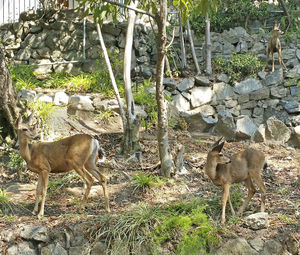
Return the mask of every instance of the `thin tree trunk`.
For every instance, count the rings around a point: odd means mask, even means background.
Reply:
[[[192,54],[195,65],[197,72],[197,74],[200,74],[201,72],[199,67],[197,58],[195,50],[194,45],[192,34],[190,29],[190,25],[188,20],[187,22],[187,27],[189,39],[191,47]]]
[[[139,142],[139,129],[141,122],[141,118],[136,115],[134,102],[131,85],[131,60],[132,52],[133,38],[135,19],[136,15],[134,11],[128,10],[128,22],[126,38],[125,46],[124,59],[124,71],[123,75],[124,81],[124,87],[125,95],[127,106],[127,127],[124,131],[125,136],[123,149],[125,154],[131,154],[136,151],[140,149]],[[134,7],[136,7],[136,1],[131,4]]]
[[[291,20],[289,12],[288,12],[285,4],[283,0],[279,0],[280,5],[281,5],[284,12],[287,17],[288,21],[288,25],[286,29],[285,28],[285,32],[289,29],[291,22]]]
[[[158,108],[158,132],[157,136],[158,138],[158,142],[159,152],[161,164],[160,174],[166,177],[170,177],[172,171],[174,173],[174,165],[171,152],[170,151],[168,136],[168,129],[167,106],[167,102],[164,98],[163,93],[163,83],[165,56],[167,49],[167,36],[166,32],[167,12],[167,0],[160,0],[160,9],[156,17],[158,27],[157,42],[157,52],[158,56],[157,63],[156,89],[156,97]]]
[[[127,127],[127,122],[124,110],[122,104],[121,99],[113,72],[109,58],[107,51],[102,34],[101,29],[99,24],[96,24],[99,40],[103,51],[106,63],[109,73],[110,77],[113,87],[118,103],[123,124],[123,131],[125,131]]]
[[[206,13],[206,20],[205,18],[206,28],[205,38],[206,48],[206,70],[207,74],[211,75],[212,74],[211,59],[211,44],[210,27],[210,21],[208,13]]]
[[[5,137],[8,135],[12,136],[13,139],[17,137],[15,129],[15,122],[19,115],[19,111],[17,107],[18,101],[18,97],[15,89],[12,83],[11,76],[8,69],[5,59],[5,54],[2,48],[0,46],[0,127],[4,128],[0,131],[0,136]]]
[[[181,67],[183,71],[187,66],[187,63],[186,56],[184,40],[183,31],[182,21],[181,17],[181,13],[179,12],[178,17],[179,15],[180,34],[179,32],[180,38],[181,54]]]

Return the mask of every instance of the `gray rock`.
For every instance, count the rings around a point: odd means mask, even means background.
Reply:
[[[260,89],[251,93],[250,94],[249,96],[250,100],[260,100],[269,98],[270,94],[270,89],[268,87],[264,87]]]
[[[288,71],[286,75],[287,78],[296,78],[300,77],[300,64],[296,66],[293,68],[294,69]]]
[[[50,96],[42,93],[39,93],[37,96],[37,101],[42,102],[48,103],[52,103],[53,101],[53,97]]]
[[[258,77],[263,80],[266,78],[267,73],[265,71],[261,71],[259,72],[258,73]]]
[[[39,60],[34,60],[34,62],[32,63],[29,61],[30,64],[39,64],[39,66],[35,67],[35,73],[40,74],[50,73],[52,72],[52,68],[51,61],[48,59],[43,59]]]
[[[283,70],[284,69],[280,68],[278,69],[273,72],[272,72],[268,75],[266,77],[264,81],[264,83],[266,86],[277,85],[281,84],[283,81]]]
[[[297,86],[291,86],[290,89],[290,93],[292,97],[295,97],[300,95],[300,88]]]
[[[69,253],[67,254],[72,255],[89,255],[89,248],[86,244],[85,246],[80,246],[70,247],[69,249]]]
[[[211,106],[207,104],[202,106],[201,106],[190,111],[188,112],[191,113],[195,114],[197,113],[201,113],[206,116],[212,116],[216,113],[214,108]]]
[[[36,255],[38,254],[36,250],[33,248],[31,246],[30,242],[27,242],[21,241],[16,244],[11,246],[8,248],[7,249],[5,254],[8,255]]]
[[[265,47],[263,43],[259,42],[255,42],[250,51],[251,52],[255,54],[261,53],[265,53]]]
[[[289,141],[289,144],[297,148],[300,148],[300,125],[297,126],[293,128],[292,127],[292,132],[291,137]]]
[[[141,73],[144,78],[149,79],[152,75],[152,73],[151,68],[147,65],[142,65],[140,66],[141,68]]]
[[[190,102],[191,100],[191,94],[186,92],[183,92],[180,94]]]
[[[185,120],[188,124],[188,130],[191,132],[195,132],[193,131],[200,132],[207,132],[216,124],[216,120],[214,118],[206,116],[199,111],[197,110],[192,110],[192,111],[181,113],[181,117],[185,119]]]
[[[283,122],[279,120],[275,117],[271,117],[267,120],[266,131],[266,139],[268,140],[281,142],[285,143],[286,142],[290,139],[291,135],[291,131],[290,130]]]
[[[226,99],[231,98],[234,96],[234,92],[232,87],[229,85],[222,82],[220,83],[215,83],[213,86],[213,94],[216,95],[216,99],[218,100],[222,100]]]
[[[230,240],[222,247],[217,250],[214,254],[217,255],[258,255],[258,253],[252,248],[251,247],[246,240],[247,239],[242,238],[238,238],[236,239]]]
[[[268,213],[264,212],[260,212],[258,213],[252,214],[246,217],[245,218],[245,224],[250,228],[254,230],[258,230],[268,228],[269,224],[268,215]]]
[[[237,101],[241,104],[242,103],[247,103],[249,100],[250,99],[249,94],[245,95],[239,95],[237,99],[239,100]]]
[[[252,248],[253,248],[258,252],[262,250],[264,245],[264,240],[261,239],[263,238],[261,238],[257,236],[258,237],[256,237],[253,239],[248,241]]]
[[[173,96],[173,105],[176,107],[179,112],[184,112],[190,110],[190,105],[189,101],[184,98],[186,97],[184,97],[180,94]]]
[[[251,78],[243,81],[236,85],[235,84],[234,91],[237,93],[241,95],[247,94],[260,89],[262,88],[262,86],[261,82],[255,79]]]
[[[46,246],[41,248],[41,255],[68,255],[68,252],[63,248],[61,244],[57,242],[58,243],[54,244],[52,243]]]
[[[212,99],[212,91],[210,87],[195,87],[190,90],[191,96],[191,104],[193,108],[195,108],[207,103],[209,103]]]
[[[262,123],[254,133],[253,137],[253,141],[257,142],[257,143],[261,142],[265,142],[265,127]]]
[[[91,255],[106,255],[107,245],[103,242],[99,242],[99,241],[95,243],[91,251]]]
[[[300,62],[300,49],[297,49],[296,52],[296,56]]]
[[[276,98],[281,98],[286,97],[286,96],[288,93],[288,88],[282,87],[284,86],[280,86],[274,87],[272,85],[271,90],[271,96],[272,96]]]
[[[69,107],[72,109],[87,111],[94,111],[94,106],[93,108],[92,102],[89,96],[84,96],[74,95],[69,98]]]
[[[228,111],[225,110],[218,113],[218,120],[217,122],[215,131],[220,135],[225,137],[226,138],[231,139],[235,138],[236,127],[232,114]]]
[[[18,50],[17,54],[16,55],[15,59],[18,60],[26,61],[30,59],[31,53],[29,49],[28,48],[26,49],[22,49]]]
[[[54,104],[57,105],[67,105],[69,101],[69,97],[65,92],[61,91],[57,92],[56,91],[54,98]]]
[[[174,80],[170,78],[164,78],[163,80],[163,84],[167,89],[168,91],[172,91],[176,90],[176,89],[178,85],[177,81]]]
[[[187,78],[183,79],[181,83],[178,86],[178,90],[181,92],[188,90],[189,90],[194,87],[195,81],[195,79],[193,78]]]
[[[249,101],[241,105],[241,110],[246,109],[251,109],[256,107],[257,106],[257,102],[254,100],[250,101]]]
[[[237,106],[238,103],[237,100],[228,99],[228,100],[223,101],[225,102],[225,106],[228,108],[232,108]]]
[[[262,252],[259,254],[264,255],[282,255],[284,250],[282,244],[279,242],[273,239],[266,241]]]
[[[254,123],[249,117],[250,116],[241,116],[237,118],[236,125],[236,137],[239,139],[250,139],[254,134],[257,128],[257,127]]]
[[[292,99],[285,101],[283,104],[283,108],[289,113],[299,113],[300,111],[300,103],[297,101],[293,99]]]
[[[225,74],[223,73],[219,75],[217,79],[217,80],[221,82],[228,83],[229,81],[229,77]]]
[[[46,227],[42,226],[33,226],[25,225],[24,227],[23,225],[21,232],[20,231],[20,236],[24,239],[28,240],[32,240],[44,242],[47,242],[49,238],[48,237],[48,232]]]
[[[294,49],[289,48],[291,49],[284,49],[283,47],[282,54],[282,58],[283,60],[287,60],[291,59],[295,57],[296,50]]]
[[[195,79],[195,84],[199,86],[209,86],[210,84],[210,82],[208,78],[203,76],[196,76]]]
[[[36,93],[35,91],[31,90],[22,89],[18,94],[18,95],[20,99],[25,100],[28,102],[30,102],[35,101]]]

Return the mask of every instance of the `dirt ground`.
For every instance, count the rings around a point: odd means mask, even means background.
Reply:
[[[201,136],[197,138],[183,131],[170,131],[170,143],[172,148],[177,144],[183,144],[186,150],[184,161],[185,171],[167,181],[164,185],[154,187],[148,190],[134,190],[132,175],[142,171],[158,175],[158,167],[159,159],[155,131],[149,130],[141,132],[142,158],[142,166],[135,160],[128,160],[119,154],[122,137],[119,126],[115,125],[113,130],[101,129],[100,142],[106,153],[106,161],[103,165],[105,173],[108,178],[108,186],[110,194],[110,203],[113,214],[129,209],[135,204],[142,202],[153,205],[165,203],[196,196],[205,198],[218,197],[221,203],[222,190],[214,186],[204,172],[205,161],[207,152],[216,137]],[[300,231],[300,173],[299,169],[300,157],[299,150],[281,145],[250,144],[265,153],[268,166],[263,172],[263,179],[267,188],[266,201],[266,210],[269,214],[270,220],[270,227],[262,233],[265,238],[277,235],[284,230]],[[81,218],[105,213],[102,187],[95,183],[90,194],[84,216],[79,213],[79,202],[83,194],[83,182],[79,179],[73,177],[71,183],[65,182],[54,193],[49,189],[45,206],[45,216],[40,222],[44,224],[55,225],[69,220],[74,221]],[[3,162],[0,171],[0,188],[5,189],[10,196],[11,203],[8,212],[0,217],[0,229],[20,223],[38,223],[37,218],[31,214],[34,205],[35,191],[37,176],[26,169],[23,173],[23,182],[18,182],[16,173],[9,169]],[[236,222],[228,221],[227,227],[237,235],[249,238],[254,237],[257,233],[245,227],[242,218]],[[250,145],[243,142],[231,142],[224,145],[224,154],[229,156]],[[258,212],[260,207],[260,195],[258,191],[251,201],[244,215]],[[62,179],[67,175],[50,175],[50,181]],[[82,131],[86,132],[97,129],[80,127]],[[246,197],[246,189],[241,185],[241,189]],[[231,217],[229,208],[226,217]],[[215,218],[220,221],[220,214]]]

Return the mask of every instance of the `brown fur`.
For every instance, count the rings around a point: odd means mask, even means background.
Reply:
[[[229,199],[230,208],[232,213],[235,214],[230,198],[230,186],[235,183],[245,182],[244,183],[248,190],[248,195],[239,211],[241,215],[256,191],[253,183],[257,184],[261,193],[261,211],[265,211],[265,196],[266,190],[261,177],[261,170],[263,169],[265,162],[265,158],[263,153],[257,150],[249,148],[232,156],[230,162],[219,153],[223,149],[224,142],[219,145],[219,141],[208,154],[205,171],[214,184],[223,188],[222,207],[221,223],[225,223],[225,212],[227,201]]]
[[[91,136],[84,134],[79,134],[72,136],[53,142],[41,142],[30,144],[30,141],[35,138],[36,135],[34,130],[30,127],[29,123],[22,123],[21,118],[17,124],[18,139],[20,147],[20,153],[22,157],[26,162],[29,170],[33,171],[39,175],[36,193],[36,200],[33,213],[37,213],[38,209],[39,198],[41,195],[41,206],[38,215],[39,218],[44,215],[44,207],[48,181],[49,173],[65,173],[74,169],[83,179],[87,185],[82,204],[82,208],[85,206],[91,187],[94,181],[93,176],[100,182],[103,188],[105,199],[105,203],[106,211],[110,211],[109,206],[109,200],[105,176],[97,169],[96,162],[99,151],[95,152],[91,152],[93,148],[100,149],[96,146],[92,147],[95,142]]]
[[[274,53],[277,52],[278,52],[278,57],[280,66],[283,66],[286,70],[286,67],[284,63],[283,63],[281,51],[282,51],[281,43],[279,37],[282,32],[280,29],[280,25],[278,24],[274,24],[271,37],[268,42],[267,50],[266,55],[266,63],[264,68],[266,68],[268,62],[270,52],[272,55],[272,71],[273,73],[275,69],[274,64],[275,60]]]

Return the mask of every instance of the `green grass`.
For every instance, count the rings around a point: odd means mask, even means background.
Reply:
[[[134,191],[139,190],[145,191],[146,190],[152,187],[161,185],[166,182],[158,176],[155,176],[149,173],[139,173],[134,175],[133,176],[133,181]]]
[[[10,199],[11,195],[8,194],[5,189],[1,189],[0,187],[0,215],[3,215],[9,212],[9,211],[13,211],[13,206],[11,202],[10,203]]]

